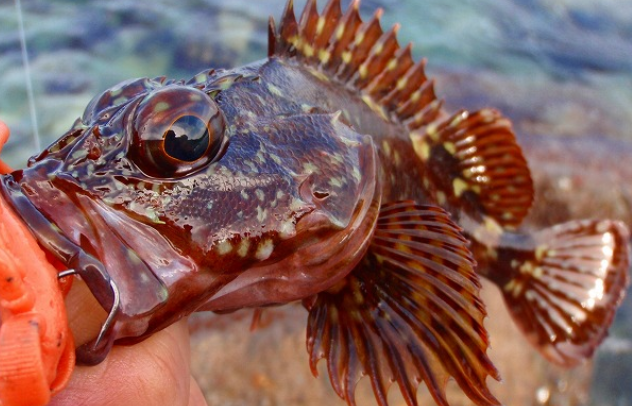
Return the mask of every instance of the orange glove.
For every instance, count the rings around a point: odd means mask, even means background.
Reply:
[[[4,200],[0,198],[0,403],[4,406],[26,405],[31,406],[47,404],[52,396],[63,388],[70,378],[75,362],[73,338],[70,332],[63,299],[70,287],[72,277],[58,281],[56,268],[50,263],[32,235]],[[0,122],[0,152],[10,133],[5,125]],[[6,173],[11,169],[0,159],[0,173]]]

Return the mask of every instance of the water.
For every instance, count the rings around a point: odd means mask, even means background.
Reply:
[[[367,17],[377,5],[385,8],[383,27],[401,22],[400,42],[415,42],[415,55],[428,57],[428,68],[437,81],[437,90],[450,108],[495,106],[511,117],[524,144],[533,143],[534,137],[583,137],[628,145],[632,144],[632,119],[632,1],[508,0],[501,2],[490,0],[365,0],[362,14]],[[285,1],[205,0],[135,2],[131,0],[69,2],[65,1],[25,0],[21,5],[22,19],[13,2],[0,1],[0,116],[12,130],[12,137],[2,157],[15,167],[23,166],[27,158],[65,132],[93,96],[119,81],[138,76],[159,76],[188,77],[208,67],[231,67],[265,57],[267,47],[265,29],[269,13],[279,17]],[[628,303],[619,314],[611,336],[599,351],[595,363],[570,372],[559,371],[540,360],[513,327],[498,296],[490,289],[485,289],[491,314],[486,324],[492,332],[493,356],[506,381],[493,389],[506,405],[632,405],[632,306]],[[303,344],[304,313],[289,309],[275,326],[253,335],[247,334],[247,322],[230,324],[196,336],[195,346],[217,365],[233,365],[219,370],[198,365],[198,378],[207,382],[207,395],[219,403],[248,404],[253,396],[261,403],[309,404],[309,400],[296,401],[297,393],[315,392],[314,398],[326,401],[334,396],[323,378],[315,386],[308,371]],[[243,365],[257,358],[259,367],[243,371]],[[305,1],[296,1],[296,10],[300,10]],[[283,379],[292,380],[293,393]],[[242,375],[252,378],[243,386]],[[230,345],[230,351],[217,351]]]

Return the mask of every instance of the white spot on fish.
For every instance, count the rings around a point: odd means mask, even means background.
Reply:
[[[444,192],[442,191],[438,191],[436,194],[437,203],[440,205],[445,205],[447,201],[447,198]]]
[[[329,180],[329,184],[333,187],[337,187],[338,188],[342,187],[343,183],[340,179],[331,177]]]
[[[282,164],[282,160],[281,159],[278,155],[272,154],[269,155],[269,156],[277,165],[281,165]]]
[[[382,149],[386,157],[389,157],[391,153],[391,148],[389,143],[387,140],[383,140],[382,145]]]
[[[145,212],[146,216],[155,224],[167,224],[159,218],[158,214],[154,208],[150,207],[148,207]]]
[[[401,164],[401,156],[397,150],[394,150],[393,159],[394,163],[396,166],[400,166]]]
[[[540,245],[536,247],[535,252],[535,256],[538,261],[541,261],[545,256],[548,252],[548,249],[546,245]]]
[[[359,73],[361,78],[364,79],[368,74],[368,69],[366,64],[362,64],[359,69]]]
[[[237,252],[238,255],[243,258],[248,254],[250,246],[250,241],[248,238],[244,238],[240,243]]]
[[[283,92],[279,88],[272,84],[268,83],[267,86],[269,91],[275,95],[278,96],[283,96]]]
[[[258,173],[258,167],[252,161],[248,160],[243,160],[243,163],[247,166],[248,166],[251,171],[255,173]]]
[[[345,30],[345,26],[342,24],[341,24],[337,27],[335,35],[337,40],[339,40],[341,39],[343,35]]]
[[[265,197],[265,193],[261,189],[257,189],[256,188],[255,193],[257,197],[260,201],[264,201]]]
[[[352,171],[352,175],[356,182],[357,183],[359,183],[361,179],[361,174],[358,167],[354,167]]]
[[[218,253],[223,256],[224,255],[228,254],[232,251],[233,247],[230,241],[225,239],[219,242],[216,247]]]
[[[303,164],[303,168],[304,172],[308,174],[315,173],[319,173],[319,169],[317,166],[310,162],[307,162]]]
[[[314,49],[311,45],[306,43],[303,47],[303,52],[306,57],[312,57],[314,54]]]
[[[344,51],[341,55],[343,63],[348,65],[352,58],[352,56],[351,52],[347,51]]]
[[[321,34],[324,28],[326,21],[324,17],[325,16],[319,16],[317,23],[316,30],[316,34],[319,35]]]
[[[328,63],[331,57],[331,53],[323,49],[319,51],[318,56],[319,59],[321,64],[323,64],[323,65]]]
[[[264,164],[266,163],[266,159],[264,155],[264,151],[265,150],[261,149],[257,152],[256,157],[257,159],[260,164]],[[254,171],[258,173],[258,168]]]
[[[267,217],[268,215],[267,209],[265,209],[260,206],[258,206],[256,210],[257,210],[257,220],[259,223],[263,223]]]
[[[453,190],[455,197],[459,197],[468,189],[468,185],[463,179],[459,178],[455,178],[453,181]]]
[[[83,148],[81,148],[74,151],[73,152],[71,156],[73,160],[80,160],[84,158],[88,155],[88,153],[87,149]]]
[[[265,239],[258,244],[255,256],[258,260],[264,260],[268,258],[269,258],[273,251],[274,245],[271,239]]]
[[[291,220],[286,220],[281,223],[278,230],[279,236],[279,237],[283,239],[287,239],[293,237],[295,234],[295,225],[293,221]]]

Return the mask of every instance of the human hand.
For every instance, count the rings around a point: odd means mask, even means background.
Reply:
[[[56,406],[69,405],[174,405],[193,406],[206,405],[202,392],[190,373],[190,351],[188,327],[185,319],[155,334],[145,341],[132,346],[115,346],[103,362],[95,366],[76,366],[67,387],[52,398],[50,405]],[[66,299],[66,310],[76,346],[84,344],[96,336],[105,318],[105,312],[92,296],[84,283],[80,280],[75,280],[72,288]],[[0,121],[0,151],[10,132],[5,124]],[[0,160],[0,173],[8,172],[10,168]],[[9,243],[13,246],[23,246],[17,237]],[[26,235],[28,230],[21,223]],[[29,266],[36,264],[35,259]]]
[[[153,335],[143,342],[130,346],[115,346],[103,362],[94,366],[77,366],[66,388],[52,399],[51,406],[74,405],[170,405],[195,406],[206,405],[202,392],[190,373],[190,356],[189,333],[186,319],[181,321]],[[106,315],[82,281],[76,279],[66,301],[69,320],[77,346],[89,341],[96,335]]]

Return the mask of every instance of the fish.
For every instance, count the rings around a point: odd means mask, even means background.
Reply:
[[[289,0],[278,24],[270,18],[268,58],[242,67],[202,71],[191,79],[143,78],[124,81],[96,96],[66,134],[30,160],[25,168],[0,176],[0,192],[47,252],[85,283],[108,315],[97,337],[76,349],[78,362],[89,365],[101,362],[114,345],[133,345],[195,311],[230,312],[244,308],[263,309],[299,301],[308,312],[306,345],[312,373],[324,358],[334,392],[351,406],[356,404],[354,391],[360,378],[368,375],[377,403],[386,406],[389,387],[395,382],[408,405],[416,405],[417,388],[423,382],[438,405],[448,405],[446,385],[451,378],[476,405],[500,405],[486,384],[488,378],[500,380],[500,374],[487,354],[490,339],[484,327],[485,307],[480,295],[482,277],[498,286],[517,325],[542,356],[559,366],[573,367],[592,355],[605,336],[629,283],[629,232],[623,223],[606,219],[574,220],[532,232],[519,228],[535,201],[531,173],[508,119],[495,109],[447,112],[425,72],[426,60],[414,61],[410,45],[403,47],[397,41],[398,24],[386,31],[380,26],[381,9],[364,22],[356,0],[344,11],[339,0],[329,0],[320,13],[315,0],[309,0],[298,18]]]

